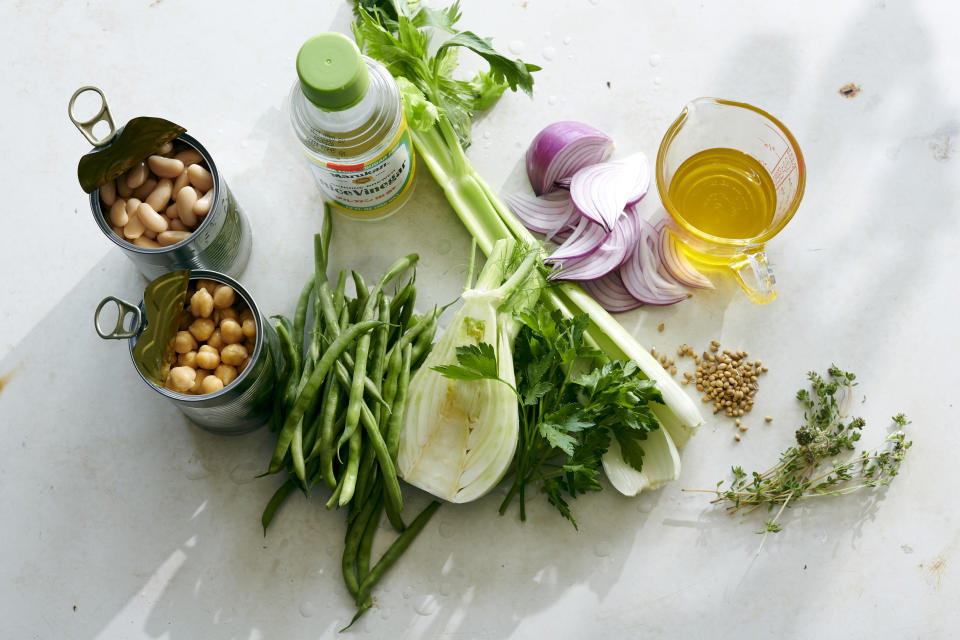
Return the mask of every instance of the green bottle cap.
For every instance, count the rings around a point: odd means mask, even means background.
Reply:
[[[312,37],[299,49],[296,64],[301,89],[306,97],[315,105],[326,110],[342,110],[354,105],[364,97],[369,83],[369,77],[366,64],[354,42],[341,33],[327,32]]]

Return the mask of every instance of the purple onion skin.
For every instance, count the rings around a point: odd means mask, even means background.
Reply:
[[[550,180],[550,184],[545,183],[552,161],[559,153],[570,145],[584,139],[594,142],[601,140],[608,145],[612,145],[612,139],[602,132],[584,123],[573,121],[560,121],[548,125],[537,134],[531,143],[526,154],[526,166],[528,177],[536,195],[541,195],[556,188],[552,181],[565,178],[569,176],[555,176]],[[599,161],[603,158],[601,153],[595,161]]]

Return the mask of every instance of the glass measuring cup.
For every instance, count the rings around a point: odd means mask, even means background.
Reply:
[[[805,182],[805,165],[798,143],[786,127],[771,115],[749,104],[705,97],[689,102],[664,135],[658,151],[655,172],[658,189],[672,233],[685,253],[694,260],[710,265],[731,268],[743,290],[754,303],[763,304],[774,300],[777,294],[774,276],[765,252],[765,243],[782,230],[796,212],[803,195]],[[674,179],[687,162],[712,151],[728,152],[726,157],[742,156],[746,162],[758,163],[767,176],[758,171],[750,179],[769,185],[769,209],[761,224],[744,233],[723,233],[723,222],[727,217],[751,212],[733,210],[760,206],[756,201],[720,196],[704,200],[712,217],[709,231],[705,231],[704,217],[695,217],[689,201],[676,192]],[[723,175],[701,174],[700,186],[708,180],[724,181]],[[716,165],[729,173],[735,169]]]

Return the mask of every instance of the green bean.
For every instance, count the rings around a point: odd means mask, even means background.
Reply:
[[[282,400],[285,408],[293,402],[296,393],[296,389],[301,378],[301,368],[300,359],[287,328],[284,324],[279,324],[276,328],[282,352],[285,358],[291,358],[292,364],[290,375],[283,386]]]
[[[367,599],[372,588],[410,545],[440,506],[439,501],[432,501],[397,538],[386,551],[367,576],[360,582],[355,599],[357,606],[361,606]]]
[[[314,283],[315,275],[311,274],[304,285],[299,296],[294,316],[293,329],[292,337],[296,339],[294,346],[298,355],[298,361],[302,360],[303,352],[303,334],[305,327],[307,310],[311,293],[314,288]]]
[[[396,351],[387,358],[388,362],[383,385],[383,399],[391,406],[391,414],[383,413],[380,422],[381,432],[387,432],[386,427],[392,414],[392,409],[396,393],[402,359],[402,352]]]
[[[312,460],[315,456],[319,456],[321,474],[325,483],[332,491],[337,484],[333,469],[333,444],[335,419],[339,402],[339,385],[335,379],[331,377],[326,380],[320,415],[320,432],[313,449],[307,458]]]
[[[400,313],[402,309],[409,299],[416,297],[415,278],[415,273],[397,293],[394,298],[390,301],[390,309],[391,317],[399,317]]]
[[[264,532],[264,536],[266,536],[267,529],[279,507],[293,491],[296,485],[292,478],[288,478],[276,491],[268,502],[261,516],[261,522]]]
[[[391,507],[398,515],[402,510],[402,495],[397,477],[395,464],[391,458],[385,441],[369,409],[364,405],[361,412],[361,422],[365,429],[370,445],[373,449],[380,468],[384,486],[384,493],[389,516]]]
[[[372,545],[375,532],[378,526],[382,509],[382,497],[378,495],[379,485],[373,491],[369,500],[375,502],[375,506],[363,530],[360,540],[356,557],[357,575],[358,580],[362,581],[369,573]]]
[[[412,317],[417,296],[416,289],[413,288],[410,295],[405,303],[400,310],[399,314],[392,316],[398,318],[398,323],[401,332],[405,327],[408,326]]]
[[[373,381],[378,395],[383,400],[379,387],[382,383],[386,362],[386,353],[390,327],[390,308],[389,303],[385,296],[380,296],[378,320],[384,324],[374,331],[373,344],[373,355],[367,370],[371,370],[372,380],[369,376],[367,380]],[[375,419],[379,423],[381,404],[387,406],[386,400],[376,406],[373,411]]]
[[[344,432],[352,433],[357,427],[360,415],[363,398],[363,380],[366,375],[367,360],[371,341],[370,333],[366,333],[357,338],[355,350],[355,363],[349,392]],[[364,320],[369,319],[364,316]]]
[[[359,514],[347,528],[344,540],[344,551],[341,564],[344,580],[351,595],[357,596],[359,587],[355,564],[362,536],[368,522],[377,507],[376,501],[370,501],[359,508]],[[352,511],[358,507],[352,507]]]
[[[361,433],[358,429],[349,440],[348,458],[346,467],[343,473],[344,477],[344,482],[338,500],[338,504],[342,506],[348,503],[352,498],[355,491],[361,453],[362,441]]]
[[[353,313],[354,321],[358,321],[363,317],[362,314],[366,306],[370,293],[363,276],[358,272],[352,269],[351,274],[355,285],[356,293],[356,297],[355,301],[357,306]]]
[[[395,462],[398,456],[399,442],[404,420],[406,400],[412,361],[412,346],[408,344],[404,349],[399,374],[396,393],[393,404],[393,411],[388,424],[387,437],[387,446],[391,459]]]
[[[308,407],[312,404],[326,374],[341,352],[355,339],[359,336],[364,335],[380,324],[376,320],[353,325],[334,340],[324,353],[308,380],[298,394],[294,403],[285,420],[276,445],[269,469],[269,473],[275,473],[281,468],[296,426],[302,418]]]
[[[376,480],[375,470],[376,464],[376,459],[374,454],[369,446],[364,446],[362,450],[358,473],[356,488],[353,500],[359,504],[364,504],[370,496],[372,490]]]
[[[305,488],[307,484],[306,479],[304,455],[303,454],[303,420],[302,418],[295,424],[294,432],[290,447],[291,457],[294,471],[296,476],[302,483]]]
[[[431,321],[421,334],[417,338],[412,345],[413,349],[411,367],[415,369],[419,367],[432,348],[433,344],[433,339],[436,332],[436,321]]]
[[[328,510],[332,508],[337,505],[339,497],[343,488],[343,485],[345,481],[345,474],[341,474],[336,486],[330,497],[325,505]]]
[[[333,296],[333,301],[334,309],[339,313],[344,303],[346,276],[346,270],[342,269],[339,272],[337,283]]]
[[[411,344],[424,330],[428,329],[430,324],[439,316],[440,309],[435,306],[432,310],[419,319],[416,323],[412,323],[409,327],[394,344],[391,348],[391,352],[397,350],[402,351],[407,344]]]

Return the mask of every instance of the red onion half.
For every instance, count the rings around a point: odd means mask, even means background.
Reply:
[[[579,169],[585,166],[603,161],[613,149],[613,142],[606,134],[586,124],[573,121],[561,121],[549,125],[539,132],[532,142],[526,154],[526,165],[527,173],[535,194],[540,195],[555,189],[555,181],[569,177]]]

